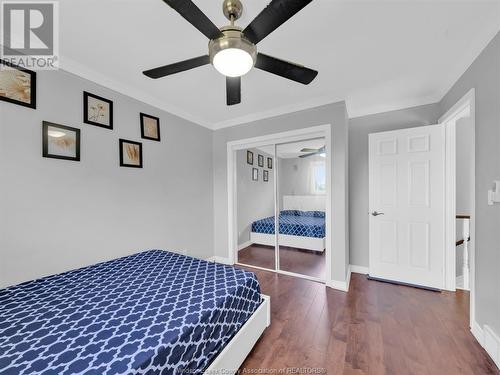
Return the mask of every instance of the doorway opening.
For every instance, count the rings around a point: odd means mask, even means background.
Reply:
[[[475,317],[475,298],[474,287],[475,267],[474,259],[475,245],[475,93],[473,88],[462,98],[445,114],[439,119],[439,123],[444,125],[446,133],[446,256],[445,281],[446,289],[454,291],[460,289],[470,290],[470,324],[472,328]]]
[[[229,199],[232,204],[229,209],[230,235],[230,245],[236,264],[304,278],[321,282],[331,279],[330,230],[329,220],[331,196],[330,181],[329,126],[323,126],[321,131],[308,132],[304,129],[302,134],[284,134],[280,137],[276,135],[267,141],[261,140],[257,143],[253,140],[240,141],[236,144],[228,144],[228,186],[232,186]]]

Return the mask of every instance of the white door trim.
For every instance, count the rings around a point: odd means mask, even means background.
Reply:
[[[455,121],[457,117],[461,116],[464,111],[469,111],[473,129],[473,150],[472,154],[474,159],[472,164],[474,177],[475,179],[475,89],[471,89],[437,121],[443,123],[446,130],[446,225],[445,229],[446,233],[446,246],[445,289],[455,291],[456,272],[455,268],[456,248],[455,244],[456,238],[456,139],[456,128]],[[475,217],[475,183],[471,193],[472,210],[471,208],[470,234],[471,240],[469,244],[470,249],[469,254],[470,279],[469,283],[470,291],[470,327],[474,327],[475,315]]]
[[[244,149],[279,143],[284,143],[302,140],[305,138],[325,138],[326,164],[326,208],[325,212],[326,216],[325,226],[326,232],[325,279],[326,285],[330,285],[332,278],[332,264],[331,260],[332,252],[332,218],[331,213],[332,199],[331,154],[332,156],[331,143],[331,124],[316,126],[283,132],[261,136],[231,141],[227,143],[227,179],[228,201],[228,247],[227,252],[229,263],[234,265],[238,248],[237,243],[237,227],[236,220],[237,216],[236,193],[236,151]],[[274,168],[275,177],[278,169]]]

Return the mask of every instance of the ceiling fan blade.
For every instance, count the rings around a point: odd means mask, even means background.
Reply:
[[[237,104],[241,102],[241,77],[226,77],[226,87],[227,105],[233,105]]]
[[[155,79],[170,75],[205,65],[210,63],[210,59],[208,55],[201,56],[179,62],[155,68],[149,70],[143,71],[143,74],[151,78]]]
[[[223,36],[222,32],[217,27],[191,0],[162,0],[180,14],[184,18],[201,32],[209,39],[215,39]]]
[[[315,152],[311,153],[302,155],[299,155],[299,158],[303,158],[312,156],[317,154],[317,152]]]
[[[323,154],[325,151],[325,146],[323,146],[317,149],[308,148],[304,148],[299,151],[304,152],[310,152],[310,153],[302,155],[299,155],[300,158],[309,157],[314,155]]]
[[[272,0],[255,18],[243,31],[245,37],[255,44],[259,42],[276,29],[297,13],[313,0]]]
[[[318,72],[300,65],[282,60],[260,53],[258,53],[255,67],[291,80],[307,85],[317,76]]]

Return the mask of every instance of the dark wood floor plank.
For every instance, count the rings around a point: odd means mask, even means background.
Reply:
[[[325,252],[319,252],[288,247],[280,246],[280,250],[279,254],[280,260],[280,269],[282,270],[323,279],[325,274]],[[270,269],[275,269],[275,254],[274,247],[255,244],[251,245],[238,251],[238,262],[249,265]]]
[[[328,375],[453,375],[457,374],[472,375],[500,375],[494,364],[473,337],[468,327],[468,293],[463,291],[438,293],[368,280],[365,275],[353,274],[349,293],[340,292],[311,281],[248,268],[257,274],[263,293],[271,296],[272,324],[266,330],[241,367],[249,373],[265,369],[308,368],[324,368]]]

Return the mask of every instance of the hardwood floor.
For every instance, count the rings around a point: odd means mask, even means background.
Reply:
[[[325,267],[325,253],[280,246],[280,268],[283,270],[324,279]],[[270,269],[274,269],[275,260],[274,247],[254,244],[243,249],[238,252],[238,262]]]
[[[500,374],[494,364],[470,333],[468,323],[469,295],[463,291],[438,293],[368,280],[365,275],[353,274],[349,293],[334,290],[316,282],[254,269],[249,269],[257,274],[263,293],[271,296],[272,321],[241,367],[242,373],[295,374],[389,374],[402,375],[411,374],[444,375],[467,374]],[[315,372],[296,370],[291,368],[316,368]]]

